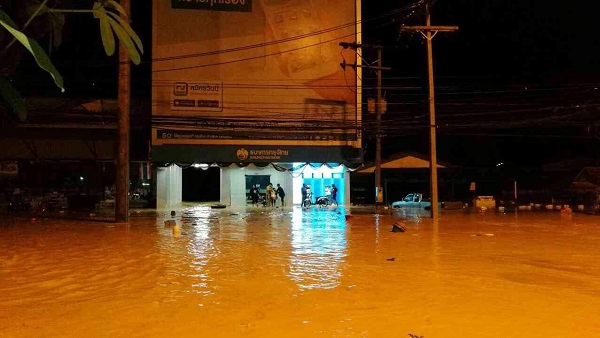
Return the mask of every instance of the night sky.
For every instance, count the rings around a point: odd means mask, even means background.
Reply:
[[[600,74],[600,62],[597,54],[599,38],[594,32],[595,14],[584,1],[558,2],[532,0],[524,1],[491,0],[487,1],[465,0],[438,0],[432,8],[432,25],[459,25],[460,31],[452,33],[441,33],[434,40],[438,134],[438,157],[449,162],[471,166],[490,166],[500,163],[529,166],[575,157],[599,158],[598,89]],[[428,153],[428,119],[425,42],[419,35],[399,32],[399,25],[424,25],[424,15],[418,12],[406,20],[402,14],[388,20],[389,25],[367,25],[363,42],[384,44],[384,65],[394,69],[384,74],[384,87],[391,87],[386,96],[390,106],[384,120],[396,122],[383,143],[387,154],[408,145],[408,149]],[[366,2],[364,14],[366,19],[399,7],[398,3],[379,2],[376,6]],[[367,142],[367,158],[373,154],[372,142]]]
[[[563,157],[586,157],[593,160],[600,158],[600,121],[598,112],[600,79],[599,38],[593,25],[597,15],[588,1],[496,0],[439,0],[434,3],[432,20],[434,25],[459,25],[459,32],[438,35],[434,41],[439,159],[466,166],[492,166],[499,162],[531,166],[558,160]],[[383,64],[394,69],[384,73],[384,94],[389,103],[385,119],[384,156],[397,152],[409,151],[428,152],[428,118],[425,44],[419,34],[400,33],[401,24],[424,25],[424,15],[421,10],[406,18],[407,12],[386,15],[414,1],[363,1],[363,43],[384,44]],[[69,96],[116,97],[116,58],[104,56],[96,21],[79,15],[68,16],[63,46],[51,55],[65,79]],[[148,1],[133,0],[133,23],[146,45],[145,64],[134,68],[133,81],[134,97],[149,97],[151,86],[150,61],[151,29],[151,9]],[[27,95],[59,95],[48,78],[26,57],[19,74],[31,74],[20,77],[19,86]],[[363,78],[367,96],[374,96],[374,74],[366,71]],[[366,161],[374,156],[373,134],[365,130]],[[365,50],[363,57],[369,62],[376,61],[374,55]],[[372,127],[367,116],[366,128]]]

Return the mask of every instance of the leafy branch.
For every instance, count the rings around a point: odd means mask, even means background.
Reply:
[[[12,41],[3,48],[0,55],[5,54],[15,42],[19,42],[34,58],[39,67],[48,72],[63,93],[65,89],[62,77],[56,69],[45,51],[35,40],[27,36],[24,32],[34,18],[42,14],[51,14],[53,35],[60,43],[60,31],[64,22],[63,13],[89,13],[99,20],[101,37],[106,54],[112,56],[115,51],[115,35],[126,51],[133,64],[140,64],[143,51],[143,46],[139,37],[133,30],[128,22],[122,17],[127,17],[126,12],[120,4],[113,0],[99,0],[95,2],[91,10],[59,9],[49,8],[47,4],[48,0],[44,0],[36,6],[26,23],[19,29],[9,15],[0,8],[0,25],[13,36]],[[27,115],[24,100],[6,76],[0,73],[0,95],[16,113],[21,121],[25,120]],[[53,45],[57,45],[56,39]]]

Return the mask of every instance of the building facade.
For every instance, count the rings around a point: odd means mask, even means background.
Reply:
[[[360,41],[360,0],[277,0],[201,1],[175,0],[154,0],[153,29],[153,73],[152,160],[159,166],[157,178],[158,205],[164,207],[181,202],[181,168],[190,165],[218,165],[221,169],[221,204],[240,206],[247,203],[248,182],[263,182],[268,176],[272,184],[280,183],[296,203],[301,185],[311,182],[320,193],[324,186],[338,182],[344,192],[349,190],[349,177],[346,168],[362,163],[361,134],[360,67],[342,69],[340,62],[361,64],[352,50],[343,50],[338,44],[343,41]]]

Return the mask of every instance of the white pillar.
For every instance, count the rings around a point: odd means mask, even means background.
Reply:
[[[234,164],[229,167],[223,168],[220,169],[220,181],[221,185],[220,194],[220,203],[231,207],[231,171],[233,167],[237,167]]]
[[[351,185],[350,176],[351,178],[350,171],[346,170],[344,173],[344,204],[346,205],[350,205],[350,199]]]
[[[176,165],[170,165],[172,166],[158,168],[157,175],[157,209],[163,209],[180,206],[182,200],[182,168]]]

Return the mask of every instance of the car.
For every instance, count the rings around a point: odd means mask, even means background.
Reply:
[[[423,195],[420,193],[409,193],[400,201],[393,202],[391,206],[394,208],[414,208],[427,209],[431,208],[431,201],[429,200],[423,199]],[[441,209],[441,202],[440,207]]]
[[[431,209],[431,200],[423,198],[423,194],[419,193],[408,193],[402,200],[398,201],[392,203],[391,207],[396,209],[401,208],[425,209],[427,210]],[[463,203],[460,201],[449,201],[445,202],[438,202],[439,209],[448,210],[458,210],[463,209]]]

